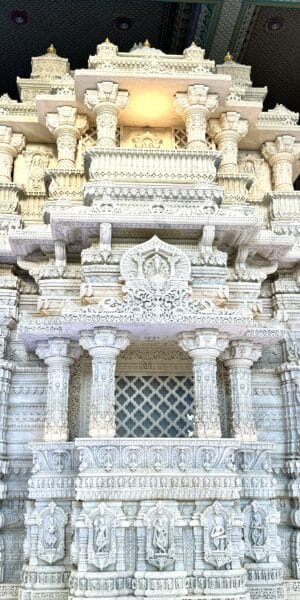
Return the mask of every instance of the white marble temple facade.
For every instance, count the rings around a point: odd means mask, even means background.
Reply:
[[[235,63],[229,55],[222,66],[204,58],[204,51],[193,45],[180,56],[166,55],[146,44],[125,55],[106,39],[89,60],[88,68],[70,72],[69,63],[51,48],[44,56],[32,58],[32,77],[18,80],[21,102],[0,97],[0,575],[0,600],[60,600],[125,598],[235,600],[295,600],[300,595],[299,438],[300,416],[300,283],[299,270],[300,194],[292,186],[300,170],[300,131],[298,116],[280,105],[265,113],[261,109],[266,89],[252,87],[249,67]]]

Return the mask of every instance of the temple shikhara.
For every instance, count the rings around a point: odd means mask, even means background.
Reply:
[[[68,60],[59,56],[52,45],[43,56],[33,57],[31,77],[18,79],[21,102],[4,95],[0,99],[0,338],[1,342],[0,395],[0,600],[146,599],[159,600],[296,600],[300,598],[300,242],[300,193],[292,186],[300,171],[300,128],[297,115],[281,105],[262,111],[267,88],[252,87],[250,66],[239,64],[228,54],[221,65],[205,58],[203,50],[193,43],[180,55],[165,54],[146,42],[123,54],[107,38],[90,57],[87,68],[71,71]]]

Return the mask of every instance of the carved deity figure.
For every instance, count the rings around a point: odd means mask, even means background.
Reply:
[[[107,520],[103,515],[98,519],[96,519],[94,523],[95,527],[95,543],[98,553],[106,551],[108,549],[109,533],[109,524]]]
[[[168,526],[168,522],[166,517],[162,516],[158,516],[154,523],[153,540],[153,546],[156,552],[160,554],[167,554],[169,545]]]
[[[212,520],[212,525],[210,535],[211,541],[214,548],[219,551],[224,551],[227,546],[227,539],[226,526],[224,518],[222,514],[216,513]]]
[[[45,548],[54,549],[57,547],[58,539],[58,535],[57,524],[53,515],[49,515],[49,516],[45,522],[44,527],[44,544]]]
[[[257,510],[253,506],[253,509],[250,520],[249,533],[250,540],[253,546],[256,547],[263,546],[265,542],[266,536],[266,528],[263,516],[261,512]]]
[[[145,275],[154,286],[158,287],[164,284],[167,279],[169,275],[169,267],[167,261],[165,260],[156,252],[153,256],[144,262],[144,271]]]

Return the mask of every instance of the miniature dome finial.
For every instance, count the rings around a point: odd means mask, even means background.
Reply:
[[[148,39],[146,39],[143,44],[143,47],[150,48],[150,46],[151,48],[150,43]]]
[[[105,39],[105,43],[110,43],[110,40],[107,36]]]
[[[53,44],[52,42],[51,44],[47,49],[47,54],[55,54],[56,56],[56,49]]]
[[[225,63],[226,62],[231,61],[233,61],[233,57],[229,51],[228,50],[224,58]]]

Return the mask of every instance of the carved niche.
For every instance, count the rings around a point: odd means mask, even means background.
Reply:
[[[150,509],[145,516],[146,530],[146,560],[151,564],[162,570],[173,563],[174,563],[176,554],[175,543],[175,524],[176,514],[164,506],[162,502],[158,502],[156,507]]]
[[[38,534],[38,557],[42,560],[50,564],[52,564],[63,558],[65,553],[65,526],[67,522],[67,516],[64,510],[57,506],[55,502],[51,502],[48,506],[39,512],[37,518],[37,523],[39,527]]]
[[[204,557],[206,562],[218,568],[219,568],[231,562],[232,558],[231,528],[232,524],[232,518],[231,511],[226,510],[217,500],[213,505],[205,509],[202,516],[202,523],[204,527]]]
[[[123,288],[126,303],[133,306],[135,316],[142,316],[151,319],[168,319],[172,316],[183,314],[189,309],[191,291],[188,284],[191,271],[190,261],[184,252],[174,246],[161,241],[157,236],[153,236],[149,241],[134,247],[125,252],[121,260],[120,267],[121,276],[125,283]]]
[[[246,506],[243,512],[244,522],[244,530],[245,554],[254,561],[259,562],[265,560],[268,553],[267,520],[267,514],[263,508],[255,501]]]
[[[114,564],[116,561],[116,550],[117,546],[116,541],[116,536],[117,516],[113,511],[109,509],[105,503],[101,503],[97,508],[92,510],[86,518],[86,524],[88,528],[88,538],[87,559],[88,563],[102,570],[108,566]]]

